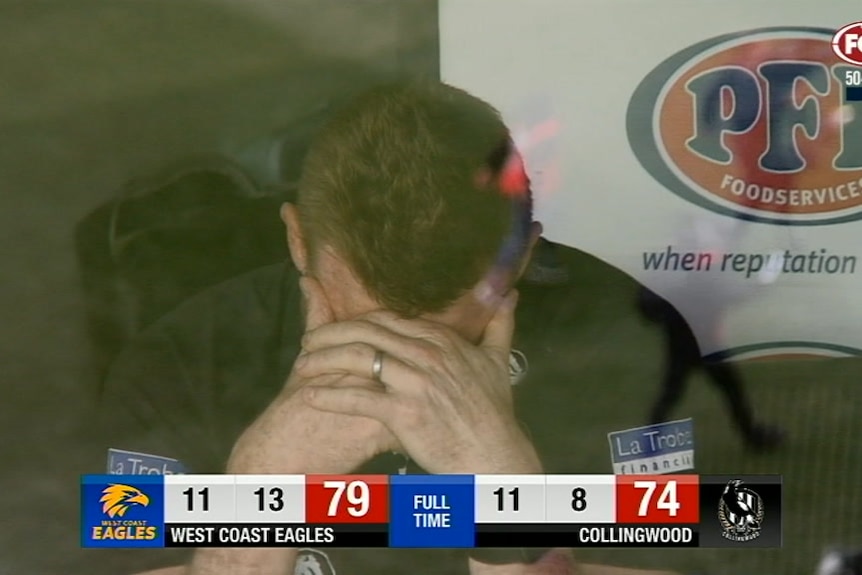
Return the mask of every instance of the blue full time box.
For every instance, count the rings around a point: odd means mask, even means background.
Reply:
[[[694,469],[694,438],[693,419],[681,420],[608,433],[614,474],[620,475],[647,474],[664,474],[677,473]]]
[[[391,475],[389,492],[390,502],[389,546],[401,548],[472,548],[475,542],[474,514],[475,510],[475,482],[473,476],[461,475]]]

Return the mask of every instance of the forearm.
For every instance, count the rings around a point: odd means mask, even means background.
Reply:
[[[278,548],[274,549],[264,548],[256,549],[198,549],[195,553],[186,575],[285,575],[293,573],[298,550],[290,548]]]
[[[289,548],[248,548],[244,549],[226,548],[202,548],[195,551],[185,575],[285,575],[293,573],[298,550]],[[293,461],[295,466],[288,469],[283,465],[276,466],[272,464],[273,458],[267,457],[266,451],[259,448],[253,433],[255,427],[262,424],[258,420],[237,442],[225,469],[226,473],[233,475],[254,474],[287,473],[302,474],[307,471],[299,461]]]
[[[678,575],[669,571],[646,570],[595,564],[576,564],[571,549],[551,549],[543,557],[533,564],[523,564],[489,565],[470,560],[470,575]]]
[[[582,575],[577,567],[570,549],[557,548],[546,551],[536,562],[528,564],[520,563],[496,565],[486,564],[470,559],[469,563],[470,575]]]

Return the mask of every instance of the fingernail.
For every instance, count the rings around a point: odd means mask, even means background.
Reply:
[[[475,296],[478,301],[486,305],[491,305],[496,295],[494,289],[487,280],[483,279],[475,288]]]
[[[516,307],[519,297],[519,293],[517,290],[513,290],[506,298],[503,304],[506,310],[512,310]]]

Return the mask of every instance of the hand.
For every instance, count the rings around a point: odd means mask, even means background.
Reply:
[[[303,388],[324,385],[334,388],[346,385],[356,388],[367,388],[380,385],[376,382],[343,373],[331,373],[316,377],[306,377],[298,373],[295,366],[283,390],[261,416],[247,429],[236,443],[228,465],[228,473],[261,473],[300,474],[321,473],[344,474],[353,472],[364,463],[379,453],[401,448],[388,429],[378,421],[365,417],[324,412],[312,409],[296,395]],[[316,281],[310,278],[301,278],[300,283],[306,302],[306,331],[332,323],[333,318],[325,296]]]
[[[484,564],[470,559],[469,564],[469,575],[583,575],[574,559],[571,549],[559,548],[554,548],[545,553],[539,560],[531,564],[523,564],[519,563],[499,565]]]
[[[355,321],[324,325],[306,334],[302,343],[306,354],[296,368],[300,376],[313,378],[340,373],[369,378],[377,349],[385,353],[381,377],[382,388],[317,385],[303,389],[302,396],[314,409],[348,415],[369,417],[384,423],[398,439],[414,461],[431,473],[540,473],[541,469],[537,454],[515,419],[508,370],[508,361],[514,326],[514,311],[517,293],[512,293],[500,306],[487,327],[481,343],[477,346],[469,343],[444,326],[425,320],[405,320],[387,312],[373,312]]]

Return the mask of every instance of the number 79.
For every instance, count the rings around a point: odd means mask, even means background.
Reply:
[[[364,481],[351,481],[349,484],[344,481],[324,481],[324,488],[336,490],[330,501],[327,515],[334,518],[338,513],[338,509],[342,496],[346,494],[346,498],[349,505],[347,511],[352,517],[362,517],[368,512],[370,501],[370,494],[368,486]]]

